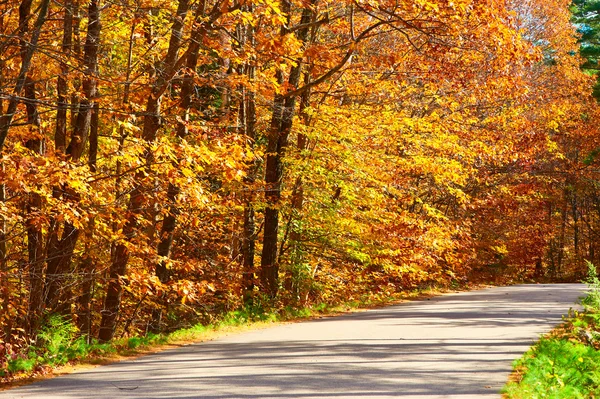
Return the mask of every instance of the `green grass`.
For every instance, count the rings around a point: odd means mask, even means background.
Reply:
[[[593,347],[577,342],[572,342],[563,338],[542,338],[539,343],[515,363],[516,370],[522,374],[518,381],[509,383],[505,389],[506,395],[510,398],[537,398],[562,399],[591,398],[600,394],[600,353]]]
[[[590,288],[588,295],[582,301],[585,311],[581,312],[573,311],[563,325],[548,335],[544,337],[521,358],[514,363],[513,381],[509,382],[503,390],[505,397],[513,399],[557,399],[600,398],[600,283],[594,266],[589,264],[588,278],[586,282]]]

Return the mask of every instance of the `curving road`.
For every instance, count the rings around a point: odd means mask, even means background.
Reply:
[[[512,361],[520,356],[540,335],[553,327],[585,291],[585,286],[578,284],[524,285],[494,288],[437,297],[364,312],[300,323],[283,325],[263,330],[229,336],[215,341],[191,345],[128,361],[62,376],[0,393],[0,398],[56,399],[139,398],[149,399],[168,398],[188,399],[197,398],[307,399],[311,398],[402,398],[406,399],[463,398],[500,398],[499,391],[510,373]]]

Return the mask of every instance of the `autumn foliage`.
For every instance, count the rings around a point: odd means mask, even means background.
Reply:
[[[11,0],[0,5],[0,338],[14,347],[31,342],[50,314],[63,315],[77,325],[81,334],[104,341],[131,334],[167,331],[211,318],[246,304],[306,305],[375,296],[431,285],[479,280],[570,279],[581,275],[585,259],[596,263],[599,257],[600,199],[597,171],[599,109],[590,94],[595,79],[580,70],[576,30],[570,21],[569,2],[562,0],[377,0],[102,1]]]

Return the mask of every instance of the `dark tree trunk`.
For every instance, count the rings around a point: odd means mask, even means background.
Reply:
[[[44,268],[43,245],[43,238],[42,231],[35,221],[30,219],[27,223],[28,251],[28,263],[30,284],[29,289],[29,306],[28,310],[29,324],[29,332],[34,333],[38,329],[41,318],[43,303],[43,278]],[[42,205],[40,196],[33,193],[28,202],[26,209],[31,218],[39,214]]]
[[[91,0],[88,9],[88,27],[84,49],[84,65],[86,72],[86,77],[83,82],[83,91],[85,96],[80,102],[72,137],[66,151],[68,156],[74,161],[78,161],[83,153],[89,134],[92,112],[97,95],[98,55],[101,25],[100,20],[100,15],[99,0]]]
[[[27,77],[33,56],[36,50],[41,29],[46,20],[49,4],[49,0],[42,0],[33,32],[29,40],[25,40],[24,34],[28,29],[29,12],[32,0],[24,0],[19,7],[20,23],[21,59],[21,66],[14,90],[14,94],[9,101],[7,112],[0,116],[0,153],[3,151],[4,144],[19,102],[19,98],[27,83]]]
[[[88,343],[91,342],[92,318],[91,304],[93,297],[93,289],[95,281],[95,266],[94,257],[92,254],[92,247],[94,232],[95,221],[92,217],[88,222],[88,226],[85,232],[86,236],[85,247],[85,252],[79,266],[79,270],[81,277],[81,293],[79,296],[79,306],[77,316],[77,321],[81,335],[87,338]]]
[[[176,204],[177,199],[180,189],[176,185],[169,183],[167,195],[167,199],[169,203],[169,213],[165,216],[163,221],[159,239],[160,239],[157,249],[157,255],[165,259],[170,257],[179,210]],[[161,331],[161,325],[163,309],[167,304],[160,303],[158,308],[154,309],[152,315],[152,322],[150,328],[152,332],[157,333]],[[167,265],[167,260],[163,259],[156,264],[155,273],[161,283],[166,284],[170,279],[170,274]],[[159,299],[159,302],[162,302],[163,293]]]
[[[54,234],[48,245],[48,253],[45,288],[45,305],[48,310],[60,312],[59,305],[60,298],[67,299],[68,294],[64,291],[65,287],[69,285],[67,280],[69,267],[74,250],[76,244],[79,236],[79,230],[74,227],[72,223],[65,222],[63,227],[62,238],[57,241],[57,233]]]
[[[87,73],[83,85],[85,98],[81,100],[71,140],[66,150],[67,157],[72,161],[77,162],[83,153],[90,131],[93,111],[96,107],[95,99],[97,94],[98,56],[101,26],[100,17],[99,0],[91,0],[88,9],[88,27],[84,49],[84,66]],[[58,239],[56,222],[51,230],[48,246],[48,264],[46,280],[46,307],[52,311],[67,312],[71,293],[66,287],[70,286],[67,278],[71,265],[74,252],[80,233],[71,222],[64,222],[62,236]],[[97,119],[99,115],[95,114],[95,142],[90,144],[90,166],[95,167],[95,158],[97,150]],[[67,186],[61,192],[64,201],[75,203],[79,201],[79,195]],[[61,144],[56,142],[57,147]]]
[[[298,267],[303,262],[302,247],[302,232],[295,225],[294,221],[301,220],[304,201],[304,193],[303,176],[299,175],[296,180],[291,197],[291,209],[286,231],[280,246],[279,263],[281,263],[281,259],[283,254],[286,240],[289,234],[290,267],[287,271],[286,280],[284,284],[288,289],[292,297],[299,301],[302,299],[302,295],[308,295],[308,292],[303,292],[304,283]],[[301,95],[299,107],[299,112],[301,123],[306,126],[310,126],[310,118],[306,111],[309,105],[311,91],[307,90]],[[297,141],[297,148],[300,153],[308,147],[308,139],[306,135],[298,132]],[[310,76],[308,72],[304,76],[304,85],[310,84]]]
[[[176,73],[178,52],[181,46],[184,21],[189,5],[187,0],[179,0],[177,14],[172,26],[169,46],[165,60],[157,66],[157,77],[146,105],[143,130],[143,138],[149,145],[156,140],[157,133],[160,127],[160,107],[163,94],[171,77]],[[115,249],[113,260],[110,270],[110,280],[106,295],[99,334],[99,340],[104,342],[112,339],[114,335],[121,302],[122,288],[120,280],[125,274],[129,260],[130,254],[126,244],[118,244]],[[131,242],[137,229],[136,219],[144,202],[142,182],[143,177],[141,172],[131,194],[128,208],[127,221],[123,232],[127,241]],[[153,160],[151,149],[147,149],[146,160],[149,167]]]
[[[281,178],[283,170],[282,160],[283,152],[287,143],[288,134],[282,131],[282,124],[284,105],[285,101],[281,96],[277,96],[274,102],[271,129],[268,136],[265,175],[265,199],[267,204],[264,217],[264,225],[263,246],[261,260],[260,278],[261,288],[265,293],[271,297],[275,297],[278,290],[278,265],[276,264],[278,243],[279,215],[278,207],[279,203],[281,186]]]
[[[88,253],[85,254],[80,266],[82,275],[81,294],[79,297],[79,306],[77,322],[81,335],[87,338],[89,344],[91,337],[92,318],[91,305],[93,295],[93,285],[95,281],[94,275],[95,273],[93,257]]]
[[[98,338],[102,342],[107,342],[113,338],[119,314],[122,292],[121,277],[125,275],[128,259],[129,261],[129,251],[126,243],[119,243],[115,248],[112,262],[109,274],[109,281],[103,308],[101,321]],[[143,201],[139,186],[131,192],[127,213],[127,221],[123,229],[124,239],[130,242],[133,239],[137,225],[135,217],[138,213]]]
[[[11,288],[8,276],[7,249],[7,222],[5,218],[0,215],[0,289],[2,293],[1,296],[3,302],[2,311],[7,313],[7,308],[10,304]],[[2,333],[7,343],[10,343],[10,333],[12,329],[12,318],[8,318],[8,321],[4,327]],[[6,187],[4,183],[0,181],[0,202],[2,203],[6,201]],[[0,59],[0,87],[4,87],[4,76],[3,76],[5,65],[4,61]],[[0,31],[4,31],[4,15],[0,15]],[[4,108],[4,103],[2,99],[0,99],[0,114],[3,114]],[[5,172],[5,167],[3,163],[0,163],[0,170],[3,176]]]
[[[278,246],[279,214],[279,205],[281,197],[283,170],[283,158],[288,143],[288,139],[292,126],[296,103],[296,96],[292,95],[287,97],[277,95],[274,100],[270,131],[268,135],[265,175],[265,196],[266,204],[264,224],[263,249],[262,253],[260,278],[263,291],[272,298],[276,296],[279,284]],[[297,65],[291,68],[287,86],[294,90],[298,87],[300,79],[302,66],[302,60],[297,60]],[[300,25],[309,25],[312,14],[311,9],[304,9],[301,20]],[[298,29],[297,34],[301,42],[306,42],[308,35],[309,27]],[[286,8],[285,13],[289,15],[291,8],[291,4],[285,1]],[[281,84],[284,80],[279,72],[278,80]],[[284,28],[281,34],[287,34]]]
[[[99,108],[98,102],[95,102],[92,111],[90,125],[89,151],[88,165],[92,173],[96,173],[96,168],[98,149]]]
[[[242,286],[244,303],[251,303],[255,284],[255,252],[256,242],[255,207],[256,194],[254,185],[257,177],[258,163],[253,159],[246,164],[247,171],[244,180],[246,186],[243,196],[244,209],[243,216],[243,227],[241,245],[242,273]],[[256,94],[252,91],[241,85],[238,118],[239,133],[243,134],[246,138],[247,145],[254,147],[256,139]],[[238,27],[238,41],[241,47],[248,46],[255,47],[254,26],[247,24],[243,24]],[[251,60],[240,66],[239,73],[247,75],[249,82],[254,82],[255,76],[255,66]],[[245,6],[243,11],[252,12],[252,6]]]
[[[67,139],[67,121],[68,99],[68,83],[67,78],[69,70],[66,58],[70,56],[72,46],[73,24],[73,9],[72,0],[68,0],[65,4],[63,23],[63,36],[62,51],[65,58],[60,64],[61,72],[58,77],[57,88],[58,93],[57,98],[57,111],[55,137],[55,148],[61,152],[65,152]]]
[[[40,123],[36,99],[35,81],[27,74],[45,16],[48,4],[41,4],[46,9],[41,9],[34,31],[29,39],[29,23],[32,0],[26,0],[20,3],[19,12],[19,37],[21,61],[21,69],[15,91],[17,95],[22,89],[26,108],[27,123],[30,127],[30,136],[25,144],[28,149],[38,155],[42,155],[44,151],[44,141],[39,130]],[[33,335],[38,328],[41,320],[43,300],[43,275],[44,271],[43,234],[41,225],[38,219],[42,210],[42,198],[38,193],[33,193],[28,196],[26,207],[26,226],[28,242],[29,301],[28,322],[29,333]],[[0,124],[0,135],[4,134],[4,138],[0,137],[0,141],[3,141],[10,125],[18,100],[14,97],[10,100],[5,121],[6,125]]]
[[[252,161],[248,166],[248,171],[245,180],[247,187],[244,197],[243,231],[242,244],[243,280],[244,299],[245,303],[251,300],[255,284],[255,268],[254,264],[255,256],[256,237],[255,214],[254,204],[256,196],[254,190],[254,185],[258,168],[257,161]],[[255,123],[256,125],[256,117],[255,94],[251,92],[246,94],[244,100],[245,104],[244,108],[244,124],[245,134],[253,145],[256,138]],[[254,76],[253,65],[248,72],[251,80]]]
[[[189,111],[193,101],[194,85],[194,72],[197,66],[201,42],[201,38],[205,33],[204,28],[200,25],[196,33],[196,38],[190,42],[185,63],[185,67],[187,71],[184,75],[180,96],[180,102],[179,106],[183,115],[177,126],[177,138],[186,138],[188,131]],[[180,212],[176,204],[180,189],[177,185],[169,182],[167,192],[167,198],[169,211],[162,224],[157,249],[157,253],[160,257],[169,258],[174,239],[174,235],[178,216]],[[167,303],[162,303],[164,294],[159,299],[159,307],[153,310],[150,330],[156,334],[161,331],[161,323],[163,312],[167,307]],[[161,283],[167,283],[170,279],[170,274],[165,259],[156,264],[155,273]],[[200,16],[204,17],[205,4],[202,4],[198,10],[196,18]]]
[[[6,232],[7,234],[7,221],[2,217],[0,217],[0,285],[2,304],[2,312],[8,312],[8,307],[11,302],[11,287],[8,275],[7,249],[8,251]],[[12,318],[8,317],[7,324],[3,328],[2,335],[7,342],[10,343],[12,326]],[[6,189],[4,184],[0,184],[0,202],[6,201]],[[4,165],[0,165],[1,170],[3,175],[5,170]]]

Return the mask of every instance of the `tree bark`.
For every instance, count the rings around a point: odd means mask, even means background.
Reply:
[[[88,138],[90,131],[93,111],[96,107],[98,64],[98,53],[101,30],[99,0],[91,0],[88,9],[88,26],[84,51],[84,67],[86,71],[86,77],[83,83],[83,87],[85,98],[81,100],[71,140],[66,150],[67,157],[73,162],[79,161]],[[56,229],[56,222],[51,230],[48,246],[48,263],[46,281],[46,307],[53,311],[63,311],[66,309],[59,309],[62,295],[62,303],[66,305],[69,295],[65,289],[69,270],[71,266],[73,256],[80,232],[71,222],[64,222],[62,236],[58,239]],[[67,186],[57,195],[62,195],[63,200],[74,203],[79,202],[79,195]],[[94,159],[88,163],[95,169],[95,159],[97,148],[97,119],[99,115],[95,114],[95,142],[90,144],[90,157]]]
[[[87,338],[88,344],[91,340],[92,324],[92,314],[91,303],[93,296],[93,290],[95,279],[95,268],[94,259],[91,246],[93,241],[94,229],[95,222],[93,218],[88,221],[88,227],[85,232],[86,236],[85,247],[85,251],[79,267],[82,278],[81,289],[81,294],[79,297],[79,306],[77,316],[77,322],[81,335]]]
[[[67,139],[67,121],[68,99],[68,85],[67,78],[69,70],[66,60],[70,55],[72,46],[73,24],[73,9],[72,0],[67,0],[64,7],[63,26],[63,38],[62,49],[64,60],[61,61],[60,66],[61,72],[58,77],[57,86],[58,95],[57,96],[57,111],[55,135],[55,147],[57,151],[65,152]]]
[[[40,5],[37,19],[31,37],[28,41],[23,41],[23,37],[21,38],[22,50],[21,66],[13,94],[10,98],[6,113],[0,116],[0,154],[1,154],[15,113],[19,102],[19,97],[27,84],[27,77],[31,64],[33,56],[37,48],[37,45],[43,24],[45,23],[48,11],[49,0],[42,0]],[[20,18],[20,30],[26,25],[29,17],[29,9],[33,0],[24,0],[19,8],[19,12],[27,13],[27,18],[23,19]]]
[[[86,41],[84,48],[84,66],[86,73],[86,77],[83,82],[83,91],[85,96],[80,102],[72,137],[66,151],[69,158],[76,162],[80,159],[88,139],[92,112],[96,100],[97,94],[98,56],[101,24],[100,21],[100,15],[99,0],[91,0],[88,9],[88,23]]]
[[[30,135],[25,144],[27,148],[35,154],[42,155],[44,151],[44,142],[39,129],[40,124],[39,115],[37,107],[35,82],[28,74],[29,68],[45,16],[48,4],[41,4],[40,14],[30,39],[28,39],[32,0],[24,0],[19,7],[19,38],[21,61],[21,68],[15,91],[15,97],[23,90],[24,102],[26,107],[27,123],[30,127]],[[28,195],[26,206],[26,226],[28,242],[29,301],[28,324],[29,333],[33,335],[38,328],[41,320],[43,300],[43,275],[44,271],[43,236],[42,228],[39,219],[42,209],[42,200],[40,194],[32,193]],[[14,96],[9,102],[7,115],[3,115],[4,120],[0,122],[0,136],[4,133],[4,138],[0,137],[0,142],[3,142],[16,109],[18,101]]]
[[[169,46],[165,60],[157,66],[157,76],[147,101],[146,106],[143,129],[143,138],[148,144],[148,148],[156,139],[157,133],[160,127],[160,108],[162,97],[169,79],[176,73],[178,56],[182,41],[184,22],[189,6],[188,0],[180,0],[171,31]],[[118,313],[119,313],[122,293],[121,278],[125,274],[130,255],[127,243],[121,243],[116,246],[112,264],[110,269],[109,284],[106,295],[99,334],[99,341],[106,342],[113,338],[115,332]],[[123,231],[126,241],[130,242],[134,238],[137,227],[136,219],[144,202],[142,181],[143,177],[141,173],[131,194],[127,212],[127,220]],[[149,167],[154,159],[149,147],[146,154],[146,162]]]
[[[7,243],[7,223],[5,217],[0,217],[0,286],[2,302],[2,311],[8,314],[8,306],[10,306],[11,288],[8,272],[7,252],[8,248]],[[3,336],[8,341],[10,340],[12,327],[12,318],[8,317],[7,322],[3,329]],[[6,188],[4,184],[0,184],[0,202],[6,201]],[[5,168],[3,164],[0,165],[2,176],[5,172]]]
[[[255,212],[254,206],[255,198],[254,185],[258,168],[257,161],[252,161],[248,166],[247,174],[245,180],[247,187],[244,197],[243,232],[242,243],[243,279],[244,301],[247,302],[251,299],[255,284],[255,266],[254,266],[256,239]],[[256,112],[255,95],[252,91],[244,95],[243,101],[245,105],[243,107],[244,113],[243,117],[245,134],[249,142],[253,145],[256,139],[256,132],[255,128],[256,120]],[[254,67],[250,65],[248,73],[251,80],[254,74]]]
[[[288,96],[276,95],[273,106],[270,130],[268,136],[265,175],[265,197],[266,203],[260,277],[262,289],[267,295],[273,298],[277,295],[279,283],[278,247],[279,214],[279,205],[281,197],[283,170],[283,158],[288,142],[288,138],[292,127],[297,95]],[[301,76],[302,60],[296,60],[296,65],[292,67],[288,79],[288,86],[293,91],[297,90]],[[308,26],[312,13],[307,7],[303,12],[300,24]],[[297,30],[298,39],[303,43],[307,41],[309,27]],[[291,11],[291,5],[289,1],[285,1],[284,13],[289,15]],[[282,73],[278,72],[278,83],[283,83]],[[281,35],[286,35],[286,30],[282,29]]]
[[[0,287],[3,304],[2,311],[8,314],[8,307],[10,303],[11,291],[10,282],[8,276],[8,271],[7,252],[8,248],[7,243],[7,222],[5,218],[0,215]],[[12,328],[12,318],[8,317],[7,322],[3,329],[3,336],[9,344],[10,334]],[[2,203],[6,201],[6,185],[2,182],[0,182],[0,202]],[[0,60],[0,87],[4,87],[4,72],[5,64],[3,60]],[[0,31],[4,31],[4,15],[0,15]],[[5,165],[0,161],[0,171],[3,176],[5,173]],[[4,110],[4,102],[0,98],[0,114],[2,114]]]

